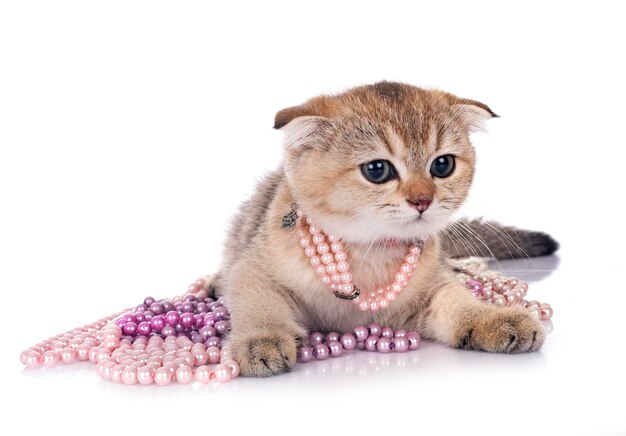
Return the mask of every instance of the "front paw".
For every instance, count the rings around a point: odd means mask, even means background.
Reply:
[[[539,321],[528,313],[525,309],[517,307],[508,307],[506,308],[492,308],[473,317],[461,326],[457,333],[457,339],[454,345],[458,348],[481,350],[492,352],[516,353],[539,350],[545,339],[545,330]]]
[[[234,359],[240,364],[241,374],[245,376],[266,377],[290,371],[292,365],[296,362],[297,348],[302,341],[299,335],[286,330],[270,329],[240,337],[231,335],[229,341],[228,348]]]

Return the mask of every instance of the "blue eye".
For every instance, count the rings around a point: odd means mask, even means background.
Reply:
[[[449,155],[443,155],[438,157],[433,161],[431,165],[430,172],[432,176],[440,178],[444,178],[450,176],[454,172],[455,166],[455,159],[453,155],[447,154]]]
[[[373,160],[375,161],[368,162],[361,165],[361,171],[364,177],[369,181],[376,184],[381,184],[386,182],[390,180],[396,176],[396,170],[390,162],[386,160]]]

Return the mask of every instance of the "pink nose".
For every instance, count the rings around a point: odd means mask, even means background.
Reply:
[[[407,200],[410,205],[414,207],[421,213],[425,212],[428,209],[432,202],[432,196],[422,195],[421,195],[414,199],[407,199]]]

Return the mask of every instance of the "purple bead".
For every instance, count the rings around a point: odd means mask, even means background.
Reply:
[[[124,318],[126,317],[121,317],[115,322],[118,327],[123,328],[126,323],[129,322]]]
[[[194,328],[199,329],[203,327],[204,325],[204,315],[200,314],[195,314],[194,317]]]
[[[382,337],[378,339],[376,346],[377,350],[382,353],[387,353],[391,351],[391,339],[388,337]]]
[[[197,343],[203,343],[204,341],[204,339],[198,334],[194,334],[196,335],[192,335],[191,338],[192,342]]]
[[[342,345],[340,342],[336,341],[332,341],[328,343],[328,347],[330,352],[331,357],[338,357],[342,355],[344,350]]]
[[[178,323],[180,319],[180,315],[176,311],[172,310],[168,312],[167,312],[165,316],[165,320],[168,325],[170,326],[174,326]]]
[[[213,311],[219,307],[222,307],[222,304],[219,302],[216,301],[209,304],[209,308],[212,312]]]
[[[366,340],[369,335],[368,329],[366,327],[362,326],[358,326],[353,330],[356,340],[362,342]]]
[[[136,313],[139,313],[144,312],[148,309],[148,305],[144,304],[141,304],[136,306]]]
[[[360,350],[365,350],[365,342],[363,341],[357,341],[356,346],[357,349]]]
[[[353,335],[349,333],[345,333],[347,334],[342,335],[340,339],[340,341],[342,345],[345,350],[351,350],[355,348],[357,342]]]
[[[181,334],[187,332],[185,331],[189,330],[180,323],[175,326],[174,327],[177,334]]]
[[[483,285],[479,282],[473,279],[469,279],[466,281],[466,285],[471,291],[472,289],[472,295],[476,297],[478,297],[482,295],[484,291]]]
[[[214,336],[212,337],[211,337],[204,342],[208,349],[208,347],[217,347],[219,348],[221,344],[221,341],[219,337],[215,336]]]
[[[187,301],[191,302],[195,302],[197,301],[197,297],[195,295],[191,294],[187,294],[184,296],[184,300]]]
[[[380,325],[376,323],[371,323],[367,326],[370,335],[379,336],[380,336],[382,330]]]
[[[156,315],[158,316],[154,316],[150,321],[150,324],[152,328],[156,331],[161,331],[166,324],[165,321],[164,317],[161,315]]]
[[[214,317],[215,315],[216,320],[222,320],[227,319],[229,318],[229,314],[228,310],[224,307],[217,307],[213,312]]]
[[[139,324],[145,321],[146,321],[145,316],[146,315],[142,312],[137,312],[139,313],[135,313],[136,323]]]
[[[405,337],[409,344],[408,350],[415,350],[419,347],[421,342],[421,338],[419,334],[415,332],[409,332]]]
[[[154,316],[154,313],[152,311],[148,310],[144,312],[143,313],[146,321],[150,321]]]
[[[164,313],[164,308],[162,303],[158,302],[154,302],[154,303],[150,305],[149,310],[155,314],[155,315],[159,315]]]
[[[147,305],[145,306],[150,306],[152,304],[156,301],[153,297],[149,296],[145,298],[143,304]]]
[[[228,332],[230,328],[230,323],[227,321],[223,320],[221,321],[217,321],[214,326],[214,328],[219,335],[222,335]]]
[[[208,311],[208,306],[206,303],[202,302],[199,302],[196,308],[197,313],[202,314],[206,314]]]
[[[199,331],[200,336],[206,341],[209,337],[216,336],[217,334],[216,330],[213,327],[209,326],[203,326]]]
[[[174,310],[174,305],[168,300],[167,300],[162,301],[162,302],[164,310],[164,313],[166,313],[172,310]]]
[[[340,336],[339,333],[335,332],[331,332],[327,334],[325,339],[327,344],[330,344],[330,342],[339,341]]]
[[[176,330],[174,326],[168,325],[166,325],[162,328],[161,333],[162,335],[166,337],[168,336],[172,336],[176,334]]]
[[[185,301],[181,306],[181,310],[184,312],[189,312],[193,313],[194,311],[194,307],[192,302],[190,301]]]
[[[213,327],[216,321],[215,317],[212,313],[208,313],[204,318],[204,322],[205,326],[208,326]]]
[[[150,322],[143,321],[137,325],[137,333],[141,335],[147,336],[151,333],[152,329],[151,324]]]
[[[388,327],[383,327],[381,330],[381,335],[380,333],[381,338],[392,338],[394,337],[394,333],[392,329]]]
[[[394,337],[405,337],[407,333],[406,330],[402,329],[400,329],[395,332]]]
[[[324,339],[324,337],[322,333],[318,332],[312,332],[309,337],[309,341],[312,346],[315,346],[322,343]]]
[[[180,317],[180,323],[184,328],[188,328],[192,326],[194,323],[194,314],[189,312],[184,312]]]
[[[393,340],[393,347],[394,351],[399,352],[404,352],[408,350],[409,348],[409,341],[404,337],[395,337]]]
[[[304,363],[311,361],[313,357],[313,349],[309,347],[304,347],[303,345],[298,351],[297,357],[299,362]]]
[[[330,354],[329,348],[324,344],[318,344],[313,347],[313,356],[318,360],[324,360],[328,358]]]
[[[379,339],[379,336],[371,335],[365,340],[365,348],[369,351],[376,351],[377,349],[376,345]]]
[[[123,328],[123,332],[126,336],[127,335],[131,336],[135,334],[137,330],[137,325],[136,323],[131,321],[126,323]]]

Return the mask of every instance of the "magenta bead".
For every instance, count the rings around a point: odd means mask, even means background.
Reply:
[[[137,333],[141,335],[148,336],[151,332],[152,331],[151,322],[147,322],[145,321],[140,323],[137,327]]]
[[[150,321],[150,324],[151,328],[158,332],[165,327],[166,324],[164,316],[160,315],[156,315],[158,316],[154,316]]]
[[[180,324],[183,328],[187,328],[191,327],[194,323],[194,314],[189,312],[184,312],[180,317]]]
[[[123,330],[124,334],[129,335],[133,335],[136,333],[137,329],[137,325],[136,323],[131,321],[132,322],[128,322],[124,325]]]
[[[177,325],[180,319],[180,316],[177,311],[173,310],[170,311],[165,314],[165,319],[166,323],[170,326],[174,326]]]

